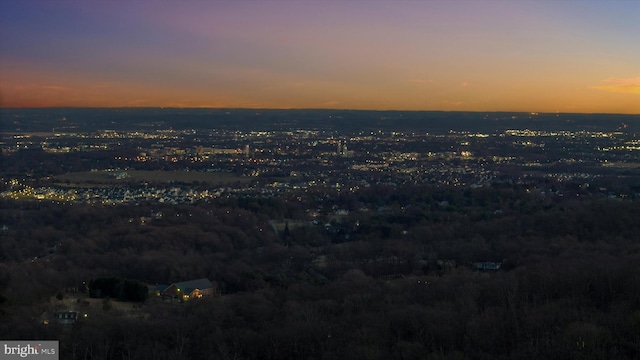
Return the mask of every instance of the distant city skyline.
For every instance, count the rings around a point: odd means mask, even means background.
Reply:
[[[640,1],[492,1],[213,1],[27,1],[5,0],[0,3],[0,107],[204,107],[227,108],[314,108],[380,110],[510,111],[640,114]]]

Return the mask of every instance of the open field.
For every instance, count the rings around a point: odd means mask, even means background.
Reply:
[[[210,185],[221,185],[238,182],[247,183],[251,181],[251,178],[238,176],[233,174],[221,172],[197,172],[175,171],[142,171],[138,170],[106,171],[91,171],[70,173],[53,177],[52,181],[65,183],[69,186],[98,185],[105,185],[110,186],[118,184],[147,182],[150,183],[168,183],[172,182],[183,183],[194,183],[192,182],[206,183]]]
[[[303,227],[312,226],[312,222],[305,220],[286,219],[283,221],[270,220],[269,223],[273,229],[277,234],[282,234],[286,226],[288,226],[290,230]]]

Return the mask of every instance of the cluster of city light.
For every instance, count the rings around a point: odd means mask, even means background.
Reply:
[[[629,140],[631,141],[627,141],[622,145],[607,147],[598,147],[597,150],[605,152],[614,151],[636,151],[640,150],[640,140]]]
[[[603,147],[597,149],[604,152],[615,151],[636,151],[640,150],[640,145],[629,145],[625,144],[627,145],[614,146],[610,147]]]
[[[0,194],[1,197],[5,197],[16,200],[23,199],[49,200],[67,202],[74,201],[78,198],[76,192],[72,190],[66,191],[59,189],[41,187],[37,189],[28,185],[21,184],[17,179],[13,179],[8,182],[11,188],[10,190]]]
[[[519,141],[515,141],[511,144],[518,146],[529,147],[545,147],[545,143],[543,142],[538,143],[528,140],[517,140]]]
[[[119,132],[112,130],[104,130],[95,137],[106,139],[131,139],[135,138],[150,139],[160,139],[162,140],[171,139],[173,140],[181,138],[177,135],[176,136],[172,130],[168,132],[160,130],[151,133],[147,132],[134,131],[130,132]]]
[[[511,129],[505,131],[504,134],[512,136],[527,137],[573,137],[571,138],[580,137],[603,138],[610,138],[624,134],[621,132],[601,132],[579,131],[575,132],[571,131],[547,131],[524,129]]]
[[[217,198],[221,195],[224,190],[220,189],[214,191],[208,190],[198,191],[190,189],[186,191],[179,188],[165,189],[153,189],[129,190],[120,193],[106,192],[91,188],[75,189],[70,190],[50,187],[45,187],[35,188],[28,185],[21,184],[17,179],[13,179],[7,182],[11,190],[0,193],[0,197],[16,200],[46,200],[60,202],[70,202],[99,203],[105,205],[113,205],[125,203],[154,200],[160,202],[176,203],[183,202],[194,202]]]
[[[640,140],[630,140],[632,141],[627,141],[623,147],[624,150],[640,150]]]

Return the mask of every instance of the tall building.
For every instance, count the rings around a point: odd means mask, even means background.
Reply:
[[[346,142],[343,142],[341,139],[339,142],[338,140],[336,154],[339,156],[347,156],[348,154],[348,150]]]

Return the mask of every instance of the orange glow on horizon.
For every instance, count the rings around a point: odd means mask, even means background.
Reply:
[[[273,6],[272,2],[177,2],[168,2],[156,7],[146,0],[131,2],[98,1],[90,3],[62,0],[54,2],[4,1],[0,17],[0,107],[182,107],[306,109],[321,108],[375,110],[512,111],[640,114],[640,52],[633,45],[640,30],[637,18],[640,2],[630,1],[611,4],[591,2],[576,13],[577,0],[567,2],[443,1],[362,2],[286,2],[286,6]]]

